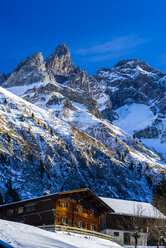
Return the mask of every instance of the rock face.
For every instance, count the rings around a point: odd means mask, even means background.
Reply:
[[[61,44],[56,48],[55,52],[50,55],[46,60],[46,67],[48,72],[51,77],[52,78],[58,82],[60,82],[61,83],[66,81],[73,76],[78,72],[80,72],[80,68],[78,68],[76,69],[74,65],[72,60],[71,60],[69,51],[66,45],[67,44]]]
[[[42,54],[41,53],[37,53],[29,57],[20,63],[16,68],[16,69],[9,74],[7,80],[1,85],[4,87],[12,87],[16,86],[29,85],[38,82],[42,82],[49,81],[50,78],[49,77],[48,73],[46,72],[46,68],[44,63]]]
[[[166,90],[165,81],[166,79],[164,74],[159,71],[152,68],[144,62],[141,62],[135,59],[136,60],[123,60],[121,61],[111,69],[101,69],[96,73],[95,77],[102,85],[104,80],[105,84],[106,82],[105,91],[110,97],[112,102],[112,109],[116,109],[126,104],[130,104],[134,102],[136,103],[149,104],[149,100],[153,100],[157,101],[164,97],[164,91]]]
[[[109,120],[128,132],[128,129],[124,126],[128,124],[124,121],[130,117],[136,119],[142,113],[138,113],[147,107],[147,111],[151,111],[151,115],[153,115],[153,118],[144,120],[136,122],[135,123],[135,127],[131,130],[130,134],[134,134],[137,138],[146,139],[145,142],[148,146],[149,145],[160,153],[161,152],[166,159],[166,153],[163,152],[164,148],[164,144],[166,139],[165,135],[166,131],[165,129],[166,115],[166,98],[165,94],[166,90],[166,75],[158,70],[154,69],[147,64],[136,59],[129,60],[123,60],[121,61],[111,69],[102,69],[97,72],[94,78],[99,82],[103,92],[104,92],[106,101],[105,106],[109,103],[110,99],[112,104],[111,108],[104,108],[101,112],[104,118]],[[99,103],[100,101],[100,95],[95,95]],[[125,117],[124,112],[122,113],[123,107],[125,110]],[[138,112],[133,112],[137,109]],[[162,145],[162,151],[160,150]],[[132,120],[128,121],[131,122]]]

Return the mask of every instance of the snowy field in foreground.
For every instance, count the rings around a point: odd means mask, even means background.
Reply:
[[[156,246],[137,246],[137,248],[156,248]],[[135,246],[123,246],[123,248],[135,248]],[[159,248],[165,248],[165,246],[159,246]]]
[[[19,223],[12,222],[10,221],[0,220],[0,240],[1,240],[16,248],[18,247],[31,248],[54,248],[52,247],[61,248],[107,248],[119,248],[121,247],[117,244],[113,242],[106,240],[90,236],[84,235],[75,234],[59,231],[54,232],[50,232],[39,229],[32,226]]]

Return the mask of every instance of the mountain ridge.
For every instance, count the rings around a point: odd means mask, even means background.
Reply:
[[[41,53],[30,56],[18,65],[5,79],[0,85],[6,89],[0,88],[1,108],[1,156],[0,164],[1,170],[1,193],[4,202],[14,201],[8,185],[22,198],[42,195],[43,191],[49,189],[53,192],[79,188],[88,187],[102,196],[140,200],[151,201],[153,196],[153,191],[166,173],[166,164],[164,159],[160,156],[143,145],[143,138],[145,134],[150,140],[154,138],[157,129],[163,141],[165,134],[163,128],[165,109],[160,108],[161,103],[165,98],[165,75],[142,62],[135,60],[122,61],[110,69],[100,69],[94,77],[88,76],[86,71],[75,67],[70,57],[69,51],[66,45],[62,44],[44,61]],[[123,129],[128,112],[135,113],[135,109],[143,111],[146,117],[148,112],[152,121],[147,120],[148,124],[143,123],[141,119],[139,125],[145,129],[135,131],[136,123],[129,136]],[[117,126],[123,123],[121,129],[113,125],[116,121]],[[155,90],[155,94],[148,94]],[[126,110],[119,111],[126,106]],[[122,117],[121,112],[127,114]],[[12,129],[11,124],[17,128]],[[132,108],[135,103],[137,108]],[[146,130],[149,125],[148,133]],[[131,124],[132,120],[128,118]],[[160,130],[158,127],[160,122]],[[23,172],[23,167],[26,173]]]

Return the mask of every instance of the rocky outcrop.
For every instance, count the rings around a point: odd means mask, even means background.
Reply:
[[[105,96],[106,101],[104,107],[101,112],[104,118],[112,122],[116,121],[116,125],[119,119],[121,122],[120,127],[125,130],[124,123],[122,119],[126,117],[124,116],[130,114],[130,106],[134,106],[136,104],[145,108],[150,111],[153,116],[153,120],[152,118],[147,121],[148,117],[146,117],[146,123],[143,119],[141,123],[143,124],[139,123],[139,128],[137,127],[133,130],[133,134],[140,139],[146,139],[147,144],[158,151],[160,154],[160,147],[163,147],[164,143],[166,139],[165,133],[166,111],[166,98],[165,94],[166,90],[166,75],[158,70],[154,69],[147,64],[136,59],[131,59],[127,60],[123,60],[110,69],[105,68],[100,70],[96,73],[95,78],[99,83],[102,90],[96,96],[99,103],[103,97],[100,96],[102,91]],[[121,107],[125,107],[125,112],[120,115],[118,111]],[[139,113],[135,113],[135,118],[142,114],[138,112]],[[112,105],[109,109],[108,105],[110,100]],[[166,159],[166,152],[162,154]],[[153,142],[150,141],[154,138]],[[154,141],[155,145],[152,145]],[[129,113],[127,110],[128,107]]]
[[[87,74],[87,72],[88,71],[84,70],[78,74],[73,78],[65,84],[67,86],[77,91],[82,92],[90,93],[90,92],[92,93],[90,85],[89,78]]]
[[[166,90],[166,86],[161,80],[165,75],[161,72],[152,68],[147,64],[136,59],[131,60],[123,60],[121,61],[111,69],[101,69],[96,73],[95,77],[102,85],[104,80],[106,84],[105,89],[105,93],[109,95],[112,102],[112,108],[115,109],[125,105],[125,104],[140,103],[149,105],[149,101],[151,100],[155,101],[159,100],[164,97],[164,91]]]
[[[46,60],[46,68],[50,76],[56,81],[62,83],[68,80],[80,72],[80,67],[79,67],[76,69],[74,65],[72,60],[71,60],[69,51],[66,45],[67,44],[61,44],[56,48],[55,52],[50,55]]]
[[[27,58],[18,65],[15,70],[11,72],[8,76],[7,80],[3,82],[2,87],[12,87],[16,86],[29,85],[33,83],[49,81],[50,79],[45,66],[42,54],[41,53],[37,53]]]

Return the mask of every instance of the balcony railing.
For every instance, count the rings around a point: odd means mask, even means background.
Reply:
[[[73,227],[62,225],[45,225],[41,226],[38,226],[39,228],[50,231],[50,230],[54,230],[63,231],[71,232],[84,235],[94,236],[100,238],[106,239],[112,241],[114,241],[114,238],[112,236],[98,232],[84,229]]]

